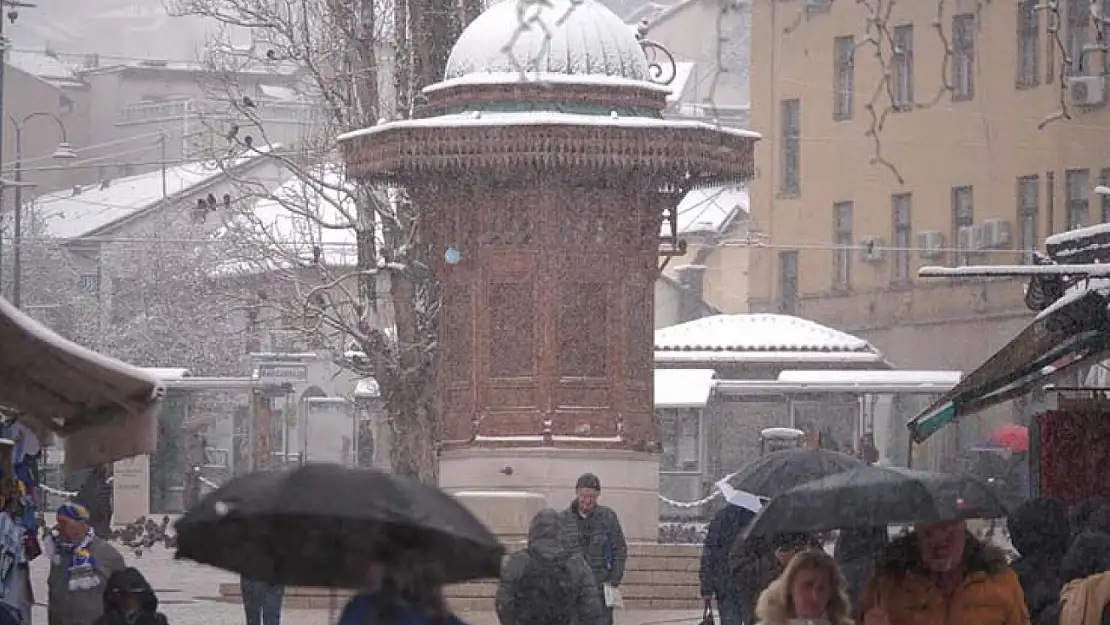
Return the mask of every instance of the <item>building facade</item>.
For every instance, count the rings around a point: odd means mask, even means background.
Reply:
[[[1088,1],[1068,0],[1046,9],[1035,2],[882,3],[881,15],[868,15],[870,3],[758,0],[752,9],[752,69],[752,127],[765,137],[756,147],[757,177],[752,186],[752,228],[762,240],[751,261],[751,309],[796,314],[868,339],[899,367],[971,370],[1017,334],[1030,320],[1021,282],[1010,280],[925,281],[916,277],[920,266],[1028,262],[1049,234],[1110,219],[1110,203],[1093,194],[1093,187],[1110,178],[1110,146],[1098,130],[1107,124],[1107,55],[1092,46],[1098,36]],[[938,4],[944,9],[936,28]]]

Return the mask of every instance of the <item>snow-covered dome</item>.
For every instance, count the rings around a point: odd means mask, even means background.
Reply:
[[[473,74],[508,73],[523,71],[581,76],[606,76],[643,81],[650,80],[647,60],[633,29],[597,0],[501,0],[473,21],[464,31],[455,45],[446,64],[445,81]]]

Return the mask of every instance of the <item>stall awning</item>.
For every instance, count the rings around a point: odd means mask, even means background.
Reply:
[[[158,410],[165,389],[158,379],[138,368],[97,353],[64,339],[18,310],[4,299],[0,297],[0,404],[16,410],[21,418],[37,429],[47,429],[65,438],[67,465],[76,468],[86,468],[153,451],[156,443]]]
[[[915,441],[922,442],[949,423],[1024,394],[1070,367],[1110,351],[1110,315],[1107,310],[1108,299],[1096,291],[1089,291],[1080,296],[1063,301],[1045,311],[1015,338],[977,369],[966,376],[953,388],[907,424]]]
[[[711,369],[654,369],[654,408],[701,408],[706,406],[713,389],[715,371]]]

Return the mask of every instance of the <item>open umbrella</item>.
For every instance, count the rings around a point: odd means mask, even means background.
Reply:
[[[868,466],[841,473],[796,487],[773,498],[750,525],[747,536],[819,532],[835,529],[872,527],[923,522],[935,522],[963,518],[998,518],[1006,515],[1006,510],[1002,502],[989,486],[972,477],[919,471],[895,467]]]
[[[357,589],[365,587],[370,563],[382,564],[389,571],[408,569],[420,579],[442,584],[499,576],[504,549],[495,536],[454,498],[436,488],[405,477],[387,474],[373,469],[351,469],[329,464],[310,464],[292,471],[254,473],[232,480],[200,501],[176,523],[177,556],[239,573],[247,578],[282,585]]]
[[[793,448],[774,452],[761,457],[745,466],[728,480],[729,485],[738,490],[764,497],[772,497],[801,484],[865,465],[858,459],[839,452],[821,449],[816,450]]]
[[[988,439],[988,446],[991,447],[1007,449],[1015,453],[1026,452],[1029,450],[1029,433],[1026,427],[1020,425],[1013,424],[1000,427],[992,431]]]

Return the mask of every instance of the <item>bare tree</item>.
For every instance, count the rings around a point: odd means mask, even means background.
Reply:
[[[406,200],[405,193],[342,178],[336,139],[343,132],[375,125],[383,118],[411,116],[418,89],[440,79],[460,22],[477,9],[439,0],[175,0],[178,14],[207,17],[224,27],[208,49],[212,98],[225,104],[213,121],[225,145],[215,144],[216,150],[269,149],[292,179],[277,190],[246,180],[239,181],[245,201],[227,230],[228,238],[239,242],[237,255],[224,269],[224,283],[256,285],[257,305],[276,312],[282,320],[311,335],[318,346],[329,346],[343,366],[378,380],[391,426],[393,471],[431,482],[437,479],[436,444],[439,430],[434,401],[439,294],[420,227],[421,211]],[[232,70],[265,68],[289,77],[290,86],[311,109],[295,145],[278,145],[268,127],[270,105],[259,87],[228,80]]]

